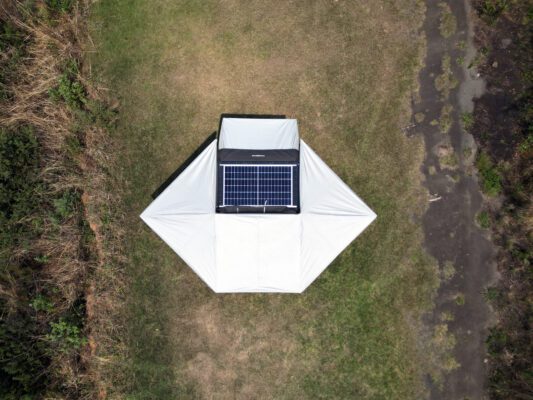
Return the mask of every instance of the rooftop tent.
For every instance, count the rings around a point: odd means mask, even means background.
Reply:
[[[141,214],[141,218],[216,292],[287,292],[300,293],[316,279],[320,274],[377,216],[299,137],[296,120],[280,118],[226,118],[222,117],[218,139],[213,141]]]

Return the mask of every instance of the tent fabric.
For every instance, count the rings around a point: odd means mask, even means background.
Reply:
[[[300,140],[300,180],[301,214],[215,214],[216,190],[216,156],[217,142],[215,139],[141,215],[146,224],[156,233],[216,292],[277,292],[302,293],[342,251],[347,246],[375,219],[376,215],[318,156],[306,143]]]
[[[262,119],[240,118],[223,118],[221,124],[219,139],[219,149],[237,149],[260,150],[298,149],[299,143],[299,139],[297,123],[297,119]]]

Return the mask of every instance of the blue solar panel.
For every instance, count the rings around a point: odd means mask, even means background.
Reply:
[[[293,206],[293,171],[294,165],[223,165],[223,206]]]

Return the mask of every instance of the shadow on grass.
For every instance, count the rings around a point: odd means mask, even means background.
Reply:
[[[217,139],[218,133],[220,130],[223,118],[240,118],[263,119],[283,119],[287,117],[285,115],[269,114],[241,114],[225,113],[220,116],[218,132],[212,132],[196,150],[172,173],[151,195],[152,199],[157,198],[180,174],[210,145],[213,140]]]
[[[187,167],[213,142],[217,136],[217,132],[212,132],[202,143],[173,173],[152,193],[151,197],[154,199],[158,197]]]

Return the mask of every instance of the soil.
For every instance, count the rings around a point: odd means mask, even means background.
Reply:
[[[493,246],[484,233],[475,223],[475,215],[481,209],[482,197],[473,165],[475,157],[475,144],[471,135],[466,132],[461,124],[461,114],[473,111],[474,99],[482,95],[485,85],[476,70],[467,66],[476,58],[474,45],[470,1],[447,1],[456,20],[456,31],[444,38],[439,27],[443,9],[436,1],[426,0],[427,12],[424,25],[427,41],[427,53],[424,67],[420,74],[420,101],[414,104],[414,114],[423,113],[426,118],[416,126],[416,131],[424,136],[427,155],[421,171],[425,174],[425,185],[429,191],[430,205],[422,221],[425,234],[425,246],[430,254],[436,258],[445,277],[445,266],[453,265],[456,272],[449,280],[443,279],[435,301],[436,306],[425,322],[430,326],[442,325],[443,315],[453,315],[448,322],[448,331],[455,337],[456,343],[453,354],[458,366],[449,369],[440,385],[428,378],[431,399],[487,399],[487,373],[485,339],[492,320],[491,310],[484,298],[483,291],[497,279]],[[448,55],[452,61],[451,66],[453,75],[459,84],[449,90],[449,94],[445,96],[435,88],[435,78],[441,74],[443,61]],[[449,130],[445,134],[439,127],[443,109],[449,110]],[[442,148],[447,149],[445,159],[442,155]],[[450,162],[451,153],[454,161]]]

